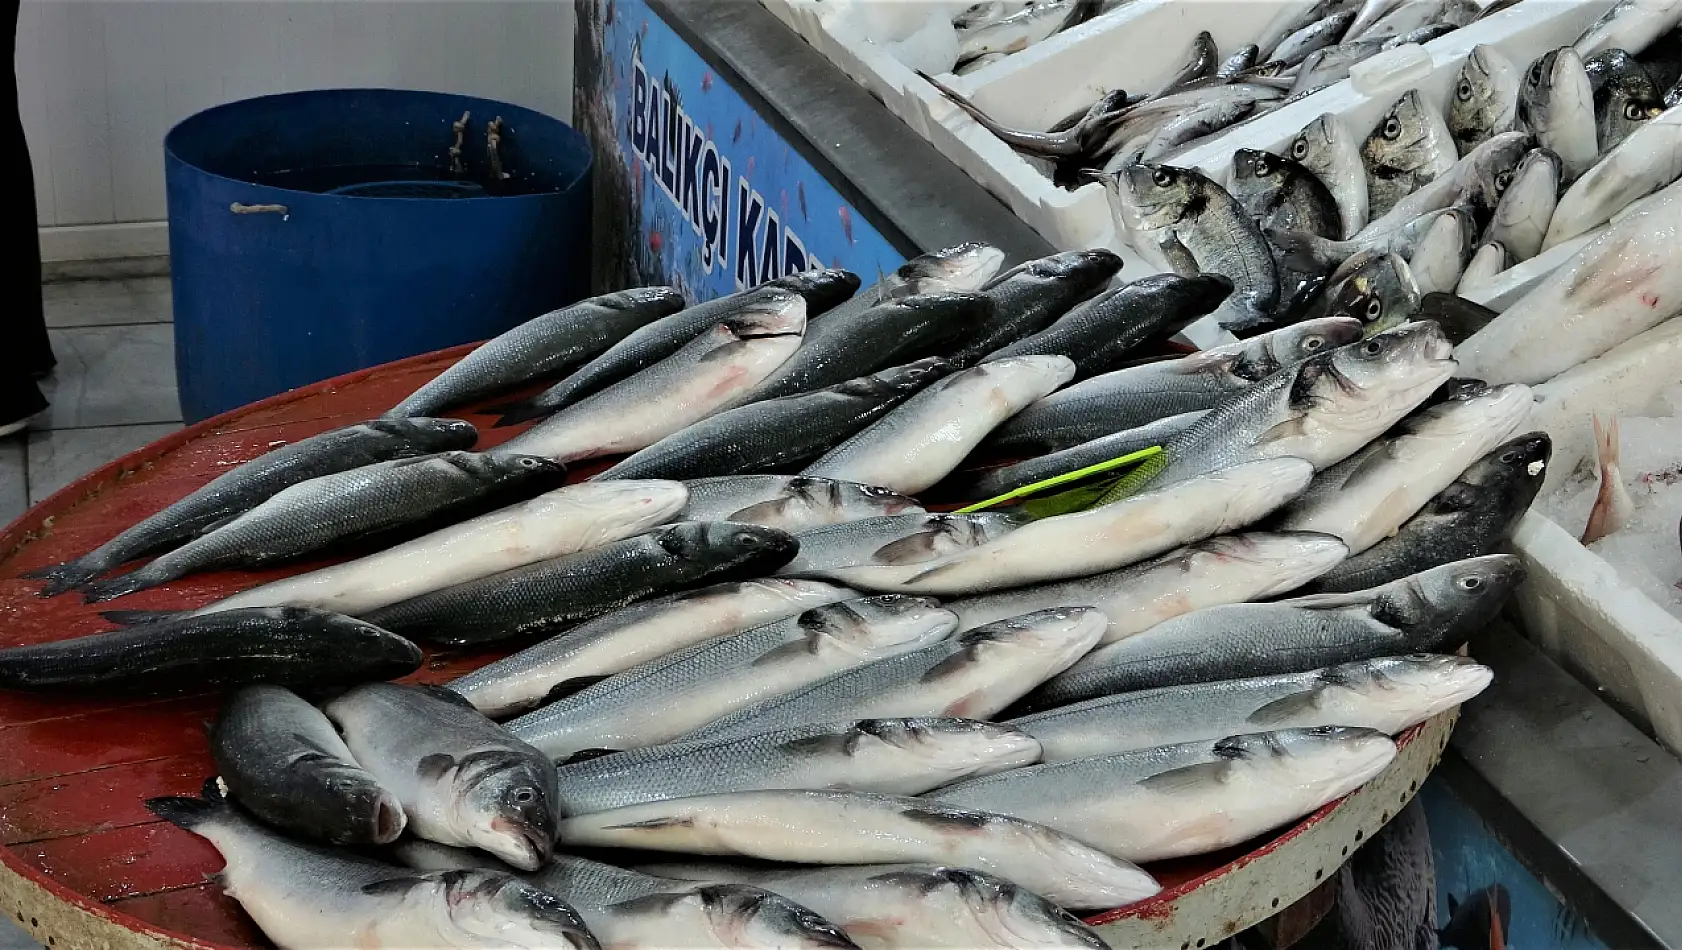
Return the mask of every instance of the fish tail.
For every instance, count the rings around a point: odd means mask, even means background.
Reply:
[[[1579,542],[1588,545],[1614,532],[1621,526],[1622,514],[1619,510],[1619,494],[1621,490],[1619,467],[1619,424],[1617,415],[1612,415],[1609,423],[1603,425],[1598,413],[1591,416],[1596,443],[1599,472],[1599,490]]]
[[[533,420],[547,417],[557,411],[555,408],[543,405],[531,400],[511,403],[485,408],[485,412],[499,414],[499,418],[493,423],[492,428],[502,428]]]
[[[79,589],[85,604],[99,603],[141,591],[168,580],[168,578],[154,578],[145,568],[101,581],[97,581],[86,584]]]
[[[1167,468],[1169,461],[1166,453],[1161,453],[1145,460],[1117,482],[1099,499],[1098,505],[1104,505],[1123,500],[1137,494],[1163,472]]]
[[[22,576],[32,580],[43,580],[47,582],[38,594],[43,597],[57,596],[90,581],[100,573],[99,569],[89,567],[77,560],[25,572]]]
[[[132,626],[160,622],[182,616],[187,611],[155,610],[110,610],[98,612],[102,618],[119,626]]]
[[[147,799],[143,802],[147,809],[159,817],[185,830],[192,831],[217,818],[225,812],[227,807],[224,800],[174,796],[163,796]]]

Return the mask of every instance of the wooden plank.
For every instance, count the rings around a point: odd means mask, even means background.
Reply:
[[[67,837],[75,837],[158,820],[143,806],[144,799],[166,795],[196,795],[215,768],[207,753],[128,763],[68,776],[57,776],[0,786],[0,844],[15,845]]]
[[[205,695],[146,705],[94,711],[85,714],[0,728],[0,747],[9,750],[0,760],[0,784],[69,775],[120,764],[208,751],[203,724],[216,714],[220,697]]]
[[[60,884],[97,901],[108,902],[201,884],[224,863],[211,843],[165,822],[155,822],[19,846],[13,850],[24,862]]]
[[[127,898],[109,902],[112,909],[150,922],[169,931],[191,934],[202,941],[231,948],[266,948],[273,947],[235,901],[227,896],[217,884],[202,881],[195,886],[137,897]]]

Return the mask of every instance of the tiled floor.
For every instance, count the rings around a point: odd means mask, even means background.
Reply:
[[[59,365],[42,387],[53,407],[34,420],[26,433],[0,440],[0,524],[12,521],[27,508],[86,472],[181,427],[175,379],[168,277],[50,284],[45,287],[47,323]],[[40,944],[5,921],[0,921],[0,950],[35,950]]]
[[[58,283],[45,286],[47,322],[58,362],[55,374],[42,384],[52,407],[34,420],[25,434],[0,440],[0,523],[12,521],[26,508],[94,468],[182,426],[174,373],[170,291],[167,277],[141,279]]]

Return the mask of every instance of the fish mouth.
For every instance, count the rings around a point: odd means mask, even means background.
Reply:
[[[373,840],[377,844],[388,844],[400,837],[406,826],[406,814],[396,802],[383,798],[376,805],[374,820]]]
[[[504,839],[510,846],[510,855],[503,857],[508,863],[524,871],[534,871],[546,864],[553,853],[553,841],[534,828],[500,818],[491,821],[491,829]]]

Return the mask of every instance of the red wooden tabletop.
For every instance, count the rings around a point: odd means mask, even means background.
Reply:
[[[149,796],[195,794],[213,771],[203,728],[221,701],[218,695],[104,702],[94,698],[64,698],[0,692],[0,865],[44,888],[53,898],[131,928],[165,935],[193,947],[270,947],[241,910],[205,877],[222,866],[209,843],[156,819],[141,804]],[[83,605],[74,594],[44,600],[35,594],[41,583],[20,578],[24,572],[77,557],[221,473],[280,444],[377,416],[468,350],[464,346],[362,371],[275,397],[199,423],[105,466],[44,500],[0,534],[0,617],[0,646],[34,643],[112,629],[97,613],[110,605]],[[319,566],[305,563],[284,571],[203,573],[125,598],[117,605],[124,609],[190,609],[278,576]],[[1151,868],[1171,890],[1192,884],[1253,852],[1243,850]],[[443,682],[502,654],[431,651],[413,682]],[[481,449],[505,440],[521,429],[491,429],[492,416],[467,412],[458,414],[482,426]],[[31,909],[6,907],[28,924]]]

